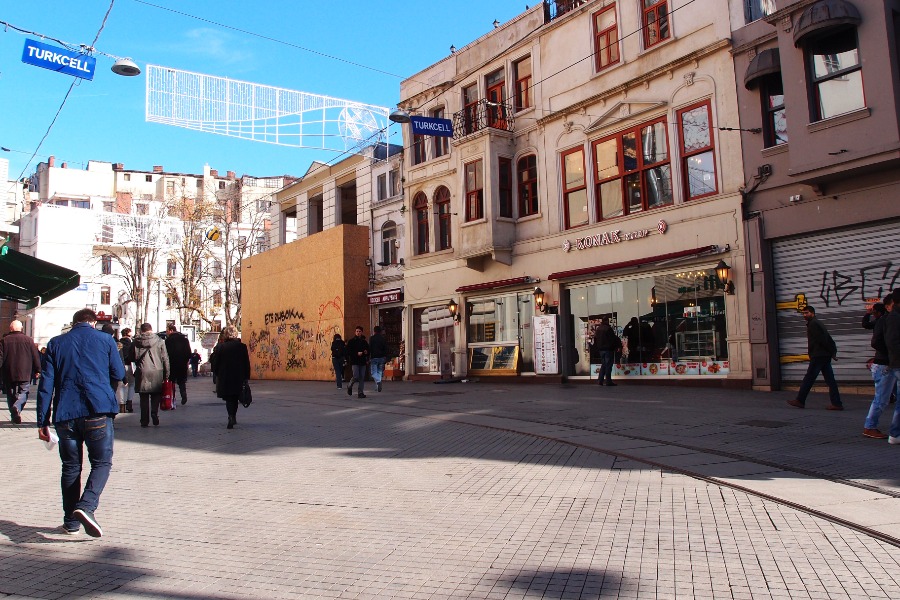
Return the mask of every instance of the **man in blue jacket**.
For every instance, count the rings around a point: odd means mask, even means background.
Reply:
[[[102,537],[102,530],[94,515],[112,466],[114,432],[113,419],[118,412],[118,403],[109,384],[110,380],[121,380],[124,376],[124,368],[114,338],[93,328],[97,318],[93,310],[85,308],[74,313],[72,330],[50,340],[42,365],[42,373],[37,396],[37,422],[40,440],[50,441],[51,401],[53,423],[59,439],[59,451],[62,464],[61,486],[64,514],[63,528],[68,533],[76,534],[82,524],[87,534],[93,537]],[[83,493],[81,488],[82,446],[86,447],[91,468]]]

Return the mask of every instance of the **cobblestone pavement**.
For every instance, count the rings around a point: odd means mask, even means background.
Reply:
[[[787,395],[645,386],[537,385],[386,383],[384,391],[359,400],[326,383],[254,382],[254,405],[239,411],[237,429],[225,430],[225,405],[213,397],[209,378],[189,381],[190,403],[162,416],[159,428],[140,429],[136,413],[116,419],[115,466],[97,514],[105,537],[70,536],[60,532],[59,459],[37,440],[31,401],[22,426],[0,424],[5,469],[0,474],[0,595],[18,598],[133,598],[218,599],[269,598],[552,598],[892,598],[900,591],[900,548],[856,525],[871,526],[871,512],[883,512],[881,532],[900,520],[899,447],[861,437],[865,398],[847,398],[845,413],[814,410],[816,395],[802,412],[784,405]],[[799,508],[813,504],[803,493],[815,489],[820,513],[838,513],[841,523]],[[844,478],[863,488],[833,481]]]

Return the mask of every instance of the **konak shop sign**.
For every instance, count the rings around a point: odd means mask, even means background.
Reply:
[[[397,288],[395,289],[384,290],[380,291],[367,293],[369,305],[374,305],[397,302],[401,302],[403,299],[403,292],[402,288]]]
[[[563,247],[563,251],[568,252],[573,249],[578,250],[584,250],[646,238],[653,233],[648,229],[627,232],[623,232],[620,230],[612,230],[575,239],[574,241],[565,240]],[[657,224],[656,231],[660,234],[666,234],[669,225],[663,220],[659,220]]]

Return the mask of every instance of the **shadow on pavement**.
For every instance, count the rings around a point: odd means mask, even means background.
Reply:
[[[511,577],[502,577],[497,580],[497,585],[524,592],[536,598],[553,599],[562,599],[569,598],[590,599],[604,597],[616,597],[616,592],[620,590],[624,581],[618,576],[602,570],[585,569],[573,569],[558,571],[543,570],[531,571],[522,571]]]

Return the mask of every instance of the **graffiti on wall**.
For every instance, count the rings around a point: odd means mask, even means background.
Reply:
[[[344,313],[342,300],[339,296],[318,305],[315,320],[308,320],[302,310],[290,308],[267,312],[264,319],[264,328],[250,331],[248,343],[253,370],[256,377],[277,379],[279,375],[289,375],[293,378],[332,380],[330,352],[331,342],[335,332],[343,335],[342,326]]]
[[[819,296],[827,308],[833,305],[842,306],[847,302],[855,300],[858,292],[860,299],[864,302],[871,298],[881,298],[896,287],[900,274],[900,264],[896,265],[889,261],[884,261],[861,267],[858,271],[842,272],[837,270],[823,271]]]

